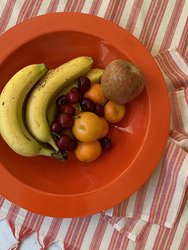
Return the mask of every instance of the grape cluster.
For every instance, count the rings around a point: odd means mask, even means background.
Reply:
[[[73,127],[75,117],[79,112],[84,111],[92,112],[96,114],[100,117],[103,117],[104,113],[103,105],[96,104],[90,99],[84,97],[84,93],[90,89],[91,83],[88,77],[83,76],[78,79],[77,87],[73,87],[66,95],[62,95],[58,97],[56,101],[57,113],[55,120],[50,124],[50,129],[54,137],[57,147],[62,151],[74,151],[77,145],[77,141],[74,136],[66,133],[67,129],[71,131],[72,125]],[[101,145],[104,150],[108,150],[111,146],[111,139],[105,137],[100,140]]]

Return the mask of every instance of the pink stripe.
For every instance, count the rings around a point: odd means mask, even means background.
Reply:
[[[0,33],[4,32],[6,29],[12,14],[16,0],[7,0],[7,2],[4,9],[2,14],[1,17],[0,29]]]
[[[37,0],[36,2],[36,6],[34,7],[32,13],[31,11],[30,17],[38,16],[37,15],[38,13],[42,4],[43,0]]]
[[[176,184],[178,173],[185,157],[185,152],[179,148],[179,147],[172,143],[170,143],[168,148],[167,150],[166,157],[164,157],[164,163],[163,161],[162,171],[159,180],[157,189],[156,189],[151,211],[150,216],[150,221],[157,223],[162,223],[163,225],[165,221],[168,214],[169,207],[172,199]],[[167,156],[169,153],[170,152],[170,156]]]
[[[59,219],[54,218],[52,221],[48,231],[45,236],[43,240],[44,247],[47,248],[56,240],[56,237],[60,228],[62,223],[62,219],[57,218]]]
[[[187,245],[188,247],[188,222],[187,225],[184,231],[184,233],[180,243],[179,250],[183,250],[186,249]]]
[[[161,46],[160,51],[162,51],[167,48],[170,48],[171,43],[176,29],[178,24],[181,13],[185,3],[185,0],[176,0],[176,1],[173,12],[172,13],[167,29],[165,32],[165,35],[162,42]]]
[[[152,31],[152,30],[155,26],[155,23],[157,19],[158,21],[158,16],[156,16],[160,14],[160,10],[159,12],[162,3],[164,3],[164,1],[158,2],[160,1],[151,1],[151,3],[148,10],[144,23],[143,28],[140,35],[139,40],[140,40],[148,47],[149,44],[148,43],[150,36],[152,36],[154,35]],[[150,32],[147,31],[149,30]]]
[[[86,232],[91,219],[91,218],[89,215],[88,217],[72,219],[71,223],[67,232],[64,242],[65,249],[69,249],[69,247],[73,247],[73,245],[76,249],[77,247],[80,248]]]
[[[171,114],[174,127],[174,129],[180,132],[181,133],[186,134],[185,131],[181,115],[180,109],[177,98],[177,93],[175,92],[171,92],[169,97],[170,97]]]
[[[184,27],[180,41],[178,48],[178,49],[182,55],[185,59],[186,60],[188,61],[188,20],[187,18],[186,23]]]
[[[174,76],[175,74],[182,87],[187,87],[188,85],[187,80],[188,82],[188,74],[185,74],[181,69],[177,63],[176,65],[176,63],[173,59],[170,53],[171,52],[167,53],[166,52],[167,61],[168,59],[170,63],[174,72]]]
[[[163,212],[159,213],[159,220],[162,221],[166,221],[166,217],[167,217],[172,199],[173,198],[175,189],[177,185],[178,174],[180,171],[182,165],[185,158],[185,152],[181,149],[179,149],[179,155],[178,160],[175,166],[175,168],[173,172],[169,178],[169,183],[166,187],[164,191],[164,197],[165,199],[163,201]],[[179,207],[177,211],[178,211],[177,214],[178,215],[179,210],[181,206],[183,198],[183,193],[185,192],[182,192],[182,196],[179,204],[176,205]],[[174,160],[175,160],[177,156],[174,156]],[[167,171],[170,172],[170,169]],[[168,167],[172,166],[172,164]],[[176,219],[175,217],[174,221]],[[167,191],[168,189],[168,193]],[[165,203],[165,207],[164,205]]]
[[[171,56],[169,52],[170,51],[165,51],[165,52],[156,57],[156,59],[159,64],[164,72],[172,82],[175,88],[177,89],[182,87],[181,80],[176,72],[177,68],[177,64],[174,64],[174,61]],[[174,65],[176,66],[172,66],[172,64]]]
[[[130,14],[126,25],[126,29],[130,31],[129,32],[133,33],[133,32],[135,28],[136,24],[141,8],[144,1],[145,0],[135,0]]]
[[[128,199],[124,201],[118,205],[114,207],[113,212],[113,216],[125,216],[126,215],[126,211],[128,203]]]
[[[4,200],[3,196],[0,196],[0,210],[3,204],[5,199]]]
[[[72,0],[68,0],[64,9],[65,13],[66,11],[70,11],[71,9],[72,4],[73,6],[74,1]]]
[[[17,19],[16,23],[19,23],[29,18],[31,12],[35,3],[35,0],[31,0],[33,1],[25,1],[21,9]]]
[[[78,5],[76,10],[77,12],[81,12],[85,2],[85,0],[81,0],[79,3],[79,5]]]
[[[165,243],[166,242],[162,241],[162,239],[166,240],[168,232],[169,232],[169,229],[168,229],[164,227],[160,227],[156,238],[155,237],[155,242],[153,248],[154,249],[162,249],[160,248],[162,244],[162,248],[163,247]]]
[[[11,204],[10,209],[9,207],[8,213],[6,217],[8,223],[14,236],[16,237],[15,234],[15,229],[16,231],[15,226],[16,226],[15,223],[16,218],[19,213],[19,207],[15,206],[16,205]]]
[[[136,218],[140,218],[142,214],[143,207],[145,200],[145,199],[147,192],[148,184],[148,180],[141,189],[139,189],[137,193],[136,200],[133,213],[133,217]]]
[[[52,0],[51,1],[48,7],[47,12],[48,13],[52,12],[56,12],[59,4],[60,0],[54,0],[56,1]]]
[[[78,218],[74,218],[72,219],[67,232],[64,240],[64,245],[65,249],[68,249],[70,240],[71,240],[72,234],[74,234],[74,232],[76,228],[78,223],[79,223],[79,219]]]
[[[179,141],[179,142],[183,140],[188,139],[186,135],[183,134],[176,130],[174,130],[170,133],[170,137],[177,141]]]
[[[108,250],[124,250],[124,249],[126,250],[127,248],[128,242],[129,244],[129,239],[127,237],[120,233],[116,230],[115,229],[111,238],[110,244],[109,245]]]
[[[168,3],[168,0],[165,0],[161,1],[162,5],[158,8],[157,9],[155,13],[154,14],[152,22],[154,24],[151,24],[149,31],[150,31],[151,28],[152,32],[149,32],[147,30],[147,34],[149,34],[148,41],[147,39],[146,45],[149,50],[152,50],[152,48],[154,45],[155,39],[157,35],[159,28],[161,24],[161,21],[164,15],[166,7]],[[156,12],[159,15],[157,16],[156,17]]]
[[[93,1],[91,7],[89,11],[89,13],[97,15],[101,6],[101,5],[103,1],[104,0],[100,0],[96,1]]]
[[[110,0],[110,1],[106,10],[106,12],[104,16],[104,18],[111,20],[113,20],[112,17],[113,10],[116,3],[116,1],[112,0]]]
[[[37,16],[39,10],[42,4],[43,0],[37,0],[39,1],[34,0],[32,1],[28,1],[30,2],[25,1],[23,6],[22,7],[22,8],[17,19],[17,22],[15,23],[19,23],[30,18],[34,16]]]
[[[117,11],[116,12],[116,16],[114,20],[115,23],[116,21],[117,25],[119,23],[123,13],[125,6],[125,5],[127,1],[128,0],[122,0],[118,7]]]
[[[91,242],[90,249],[99,249],[102,241],[108,224],[108,220],[106,220],[102,218],[100,218],[100,219],[97,226]]]
[[[188,88],[185,88],[184,91],[185,100],[188,108]]]
[[[153,225],[148,223],[143,233],[141,238],[138,240],[136,245],[135,250],[143,250],[145,249],[145,245],[146,245],[149,235],[150,232],[152,227],[152,226]],[[154,250],[154,249],[155,248],[151,249]]]
[[[91,217],[85,217],[87,218],[83,218],[82,223],[80,226],[80,228],[77,234],[78,235],[75,235],[74,243],[75,247],[77,247],[79,250],[81,246],[85,235],[88,227],[91,220]]]

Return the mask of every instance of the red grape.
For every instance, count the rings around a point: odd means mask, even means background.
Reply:
[[[62,128],[58,122],[59,121],[53,121],[50,126],[51,133],[52,132],[58,133],[62,131]]]
[[[67,102],[67,96],[66,95],[62,95],[58,97],[56,101],[56,104],[57,106],[66,104]]]
[[[74,119],[72,115],[64,113],[62,113],[58,115],[58,122],[62,128],[70,128],[72,127],[74,123]]]
[[[72,151],[76,148],[77,144],[77,142],[69,136],[67,135],[62,135],[61,137],[57,139],[56,144],[60,150],[63,150]]]
[[[80,102],[80,106],[83,111],[88,111],[93,112],[95,110],[95,106],[96,106],[94,102],[91,100],[87,98],[85,98]]]
[[[80,101],[81,99],[81,94],[78,89],[78,88],[75,87],[71,89],[67,95],[67,99],[69,103],[74,104]]]
[[[103,151],[104,149],[105,151],[110,149],[112,147],[112,143],[110,139],[106,137],[103,137],[100,141]]]
[[[60,113],[64,113],[72,115],[76,114],[75,113],[75,108],[70,104],[65,104],[63,105],[59,105],[58,108],[58,112]]]
[[[96,114],[100,117],[103,117],[104,115],[104,109],[101,105],[97,104],[95,108],[95,112],[94,110],[95,114]]]
[[[78,81],[78,89],[83,93],[87,91],[87,89],[88,91],[91,85],[91,83],[88,77],[84,76],[83,76],[79,78]]]

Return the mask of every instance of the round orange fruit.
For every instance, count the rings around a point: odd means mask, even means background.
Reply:
[[[78,142],[77,146],[75,150],[75,155],[78,160],[85,162],[90,162],[95,160],[100,156],[102,152],[102,148],[100,143],[98,142],[100,141],[95,141],[91,143],[82,142]]]
[[[72,129],[72,131],[77,140],[81,141],[82,142],[86,142],[90,143],[96,141],[101,136],[103,127],[101,120],[97,115],[91,112],[81,112],[80,115],[79,113],[75,119]]]
[[[84,97],[90,99],[97,104],[103,105],[105,104],[107,100],[105,96],[101,87],[101,84],[97,83],[93,84],[92,84],[90,88],[86,93],[85,91]]]
[[[104,118],[110,123],[116,123],[120,121],[124,118],[126,112],[126,108],[124,104],[118,104],[114,102],[110,101],[109,101],[105,104],[104,109]]]
[[[102,138],[106,136],[108,134],[109,130],[109,124],[106,120],[105,118],[101,117],[100,120],[101,118],[102,125],[102,129],[100,138]]]

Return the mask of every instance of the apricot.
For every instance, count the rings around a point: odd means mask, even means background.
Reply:
[[[118,104],[114,102],[110,101],[109,101],[105,104],[104,109],[104,118],[110,123],[116,123],[120,121],[124,118],[126,112],[126,108],[124,104]]]
[[[101,84],[97,83],[93,84],[92,84],[90,88],[86,93],[85,91],[84,97],[90,99],[97,104],[104,105],[106,103],[107,99],[105,96],[101,87]]]
[[[78,160],[85,162],[90,162],[95,160],[100,156],[102,152],[102,148],[100,143],[97,140],[91,143],[82,142],[78,142],[77,146],[75,150],[75,155]]]
[[[77,140],[81,141],[82,142],[86,142],[90,143],[95,141],[100,138],[103,129],[103,125],[100,118],[95,114],[91,112],[80,112],[75,119],[72,129],[72,131]]]

